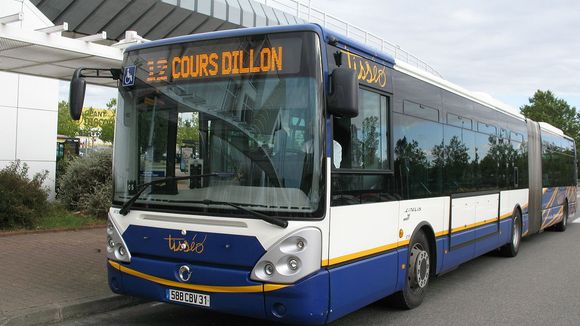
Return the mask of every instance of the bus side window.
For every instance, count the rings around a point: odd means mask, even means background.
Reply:
[[[359,170],[375,170],[388,169],[389,165],[389,151],[387,138],[389,122],[388,121],[388,108],[387,97],[364,89],[359,89],[359,116],[352,118],[334,118],[333,127],[333,148],[340,149],[340,158],[334,156],[339,153],[333,153],[333,163],[340,162],[340,166],[333,166],[337,168]]]
[[[388,97],[362,88],[359,91],[359,116],[352,118],[333,117],[333,123],[332,192],[332,205],[337,206],[396,200],[387,189],[388,185],[386,173],[390,167],[388,142],[389,122]]]

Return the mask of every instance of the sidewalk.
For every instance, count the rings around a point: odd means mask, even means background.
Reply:
[[[110,290],[107,283],[106,265],[105,228],[85,229],[87,230],[54,232],[1,236],[0,242],[0,325],[23,325],[44,324],[59,321],[69,317],[96,313],[136,303],[141,301],[134,298],[115,295]]]

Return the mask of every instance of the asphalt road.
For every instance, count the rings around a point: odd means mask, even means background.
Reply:
[[[580,218],[563,233],[547,232],[523,240],[518,256],[514,258],[503,258],[491,253],[478,258],[432,281],[426,299],[420,307],[407,311],[391,308],[386,300],[377,302],[331,324],[336,326],[353,325],[534,325],[580,325]],[[66,321],[63,325],[203,325],[269,325],[264,321],[232,316],[178,306],[159,303],[150,303],[80,319]]]

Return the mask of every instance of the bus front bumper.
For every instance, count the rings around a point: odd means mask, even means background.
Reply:
[[[112,292],[146,298],[157,301],[172,303],[244,316],[296,324],[323,324],[327,321],[329,305],[329,278],[327,270],[322,269],[292,285],[268,284],[253,281],[249,279],[250,271],[246,270],[151,259],[137,257],[133,257],[131,263],[121,263],[109,260],[107,264],[109,285]],[[179,277],[179,270],[184,265],[188,266],[190,272],[188,281],[182,281]]]

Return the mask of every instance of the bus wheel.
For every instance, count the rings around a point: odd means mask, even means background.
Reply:
[[[395,302],[397,305],[405,309],[412,309],[420,305],[423,301],[430,277],[430,248],[426,237],[423,232],[419,232],[414,238],[409,246],[408,267],[406,271],[406,283],[402,291],[394,295]]]
[[[568,221],[568,204],[567,199],[564,203],[563,212],[563,219],[559,223],[555,225],[554,230],[559,232],[563,232],[566,230]]]
[[[519,210],[515,209],[513,217],[512,232],[511,241],[500,248],[500,254],[505,257],[514,257],[518,254],[519,248],[521,241],[521,216]]]

